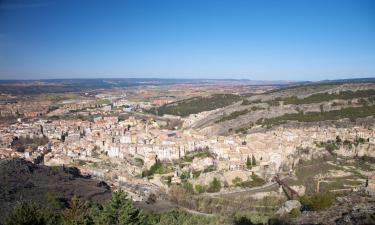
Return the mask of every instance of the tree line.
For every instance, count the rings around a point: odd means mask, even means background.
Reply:
[[[227,106],[241,100],[242,98],[241,96],[232,94],[214,94],[207,97],[195,97],[168,104],[158,107],[151,108],[148,112],[157,115],[161,116],[165,114],[175,115],[184,117],[192,114],[196,114],[204,111],[208,111]]]
[[[223,220],[216,217],[208,217],[196,215],[174,210],[158,214],[144,211],[135,207],[124,191],[121,190],[113,193],[111,198],[102,204],[83,201],[76,197],[73,197],[67,206],[60,202],[57,198],[52,195],[48,196],[47,201],[43,206],[31,201],[20,201],[6,219],[4,225],[148,225],[201,224],[209,225],[219,224],[223,224]]]

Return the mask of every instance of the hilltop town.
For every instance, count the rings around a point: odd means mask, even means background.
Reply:
[[[283,193],[284,183],[300,196],[308,196],[323,192],[351,192],[363,187],[373,187],[367,190],[374,192],[375,124],[375,85],[372,81],[354,83],[336,83],[288,86],[281,88],[272,84],[262,85],[243,85],[235,83],[223,83],[221,91],[215,91],[212,85],[186,84],[172,84],[158,86],[100,89],[85,89],[84,91],[22,95],[2,92],[0,110],[1,119],[0,132],[0,159],[22,158],[33,163],[53,167],[75,167],[81,174],[106,183],[114,190],[119,189],[125,190],[133,200],[141,205],[156,204],[160,202],[170,202],[186,209],[208,214],[231,212],[236,209],[235,203],[222,204],[219,209],[209,205],[203,208],[199,204],[207,199],[220,196],[226,202],[238,198],[240,193],[245,198],[271,208],[270,215],[289,198]],[[265,203],[265,199],[271,199],[272,203]],[[311,168],[304,174],[306,166]]]

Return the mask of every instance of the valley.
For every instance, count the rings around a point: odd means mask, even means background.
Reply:
[[[6,93],[2,94],[0,152],[1,160],[20,159],[51,168],[73,168],[87,179],[107,185],[112,191],[124,190],[134,204],[147,212],[163,214],[172,210],[180,210],[203,217],[220,218],[241,218],[257,223],[267,223],[272,220],[298,221],[300,212],[282,211],[285,203],[298,200],[304,204],[317,198],[323,198],[330,202],[323,205],[312,205],[310,210],[317,213],[333,205],[335,201],[329,199],[361,192],[374,193],[375,163],[375,83],[371,80],[354,82],[343,81],[331,83],[295,84],[289,87],[273,85],[261,86],[222,82],[225,92],[216,92],[209,82],[204,84],[162,84],[156,88],[152,85],[135,86],[124,89],[114,87],[102,89],[86,86],[84,91],[49,94],[18,95]],[[3,202],[12,206],[25,194],[17,194]],[[13,188],[9,182],[10,177],[3,177],[2,183],[6,189]],[[66,200],[78,194],[64,195],[56,190],[57,197]],[[178,90],[185,89],[184,95]]]

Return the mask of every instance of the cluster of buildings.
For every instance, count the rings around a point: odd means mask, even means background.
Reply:
[[[11,117],[17,118],[23,116],[21,117],[30,118],[34,118],[45,114],[48,112],[49,106],[52,103],[49,101],[44,101],[34,102],[34,104],[30,104],[29,102],[25,101],[17,102],[19,101],[3,101],[1,102],[0,103],[0,118],[13,118]]]
[[[94,122],[79,120],[59,120],[51,121],[43,120],[27,123],[17,123],[7,127],[2,127],[0,131],[0,154],[4,157],[12,155],[29,159],[34,159],[43,156],[45,165],[69,165],[75,162],[100,162],[104,160],[111,162],[121,162],[128,167],[129,176],[139,176],[143,170],[148,168],[155,163],[156,158],[162,161],[174,161],[182,158],[190,152],[206,149],[215,156],[215,160],[219,170],[245,170],[248,158],[255,158],[257,163],[257,171],[269,174],[274,174],[283,170],[291,169],[296,159],[290,156],[295,156],[297,149],[305,148],[316,149],[316,143],[335,140],[338,135],[342,140],[354,140],[358,138],[364,138],[370,147],[366,154],[374,154],[374,145],[375,129],[358,127],[348,128],[318,127],[294,128],[280,128],[260,133],[232,136],[209,136],[203,135],[192,129],[178,130],[170,130],[162,129],[157,121],[130,117],[125,120],[119,121],[118,117],[113,116],[95,117]],[[14,137],[48,137],[49,143],[40,147],[34,152],[27,151],[22,153],[12,150],[11,144]],[[142,169],[131,162],[136,158],[144,162]],[[98,173],[93,166],[91,173]]]

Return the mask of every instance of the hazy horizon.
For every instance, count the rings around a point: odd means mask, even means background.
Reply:
[[[232,81],[236,82],[241,81],[252,82],[262,84],[262,83],[267,84],[274,84],[301,83],[308,82],[306,83],[323,82],[337,81],[356,80],[375,80],[375,77],[369,77],[347,78],[330,79],[318,80],[284,80],[280,79],[276,80],[267,79],[263,80],[256,79],[236,78],[178,78],[172,77],[168,78],[152,77],[67,77],[63,78],[45,78],[25,79],[21,78],[5,79],[0,78],[0,82],[6,82],[31,81],[29,82],[36,81],[51,81],[58,80],[56,81],[81,80],[152,80],[150,81],[157,80],[165,80],[188,81],[195,81],[193,80],[202,81]]]

